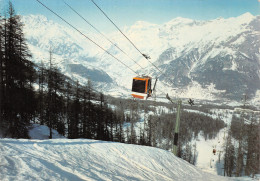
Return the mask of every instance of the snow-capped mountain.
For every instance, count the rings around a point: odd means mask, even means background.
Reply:
[[[158,65],[168,75],[173,77],[174,84],[178,87],[184,87],[184,89],[198,83],[204,88],[212,84],[216,90],[224,90],[220,95],[223,97],[234,99],[239,99],[243,93],[247,92],[252,97],[256,91],[260,89],[260,79],[259,34],[260,36],[259,27],[260,17],[255,17],[248,13],[243,15],[236,18],[222,19],[218,19],[211,21],[198,22],[194,21],[184,21],[187,25],[185,26],[181,25],[180,28],[176,28],[176,22],[171,27],[167,24],[163,30],[160,33],[168,34],[168,37],[172,37],[171,43],[172,42],[184,43],[179,46],[173,43],[170,47],[161,54],[157,60]]]
[[[93,66],[88,63],[95,62],[98,60],[95,56],[98,52],[95,47],[89,45],[80,34],[75,33],[72,29],[68,28],[49,20],[45,17],[41,15],[31,15],[29,16],[25,16],[21,19],[24,23],[24,31],[28,44],[30,50],[33,56],[33,61],[37,64],[41,64],[42,61],[48,68],[49,64],[50,49],[53,54],[53,58],[52,62],[66,75],[74,79],[79,81],[84,84],[90,79],[94,82],[96,86],[101,86],[108,89],[116,85],[110,76],[103,70],[97,66]]]
[[[139,21],[130,27],[124,27],[122,30],[141,51],[151,57],[151,61],[162,71],[160,72],[154,67],[118,32],[111,33],[108,37],[112,40],[123,50],[127,53],[127,56],[101,36],[92,32],[86,32],[82,30],[86,35],[123,62],[139,73],[159,77],[158,88],[158,92],[162,90],[166,91],[173,95],[178,93],[178,96],[213,100],[218,98],[239,99],[243,93],[247,93],[252,98],[260,88],[260,44],[259,40],[260,34],[260,17],[246,13],[240,16],[228,19],[220,18],[208,21],[200,21],[178,17],[168,22],[161,25],[153,24],[147,22]],[[28,41],[29,47],[34,57],[32,60],[39,64],[41,60],[48,62],[48,52],[51,45],[58,65],[65,74],[78,79],[82,82],[86,82],[86,78],[91,78],[100,85],[108,85],[104,89],[110,93],[117,92],[129,95],[133,76],[136,74],[106,53],[90,41],[71,28],[51,21],[41,15],[23,16],[23,21],[25,25],[25,34]],[[135,64],[131,59],[134,59],[139,65]]]

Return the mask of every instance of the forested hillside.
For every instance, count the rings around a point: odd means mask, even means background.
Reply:
[[[6,15],[0,17],[0,136],[11,138],[26,138],[30,139],[28,132],[32,124],[46,125],[49,129],[49,138],[52,139],[52,129],[57,130],[59,134],[71,139],[79,138],[100,140],[143,145],[161,148],[167,150],[171,150],[173,145],[173,135],[176,117],[176,105],[168,103],[159,103],[154,100],[148,101],[142,101],[130,99],[118,98],[114,98],[94,89],[90,79],[87,84],[83,84],[62,74],[60,68],[52,62],[55,58],[52,47],[50,45],[48,65],[41,64],[35,65],[31,60],[33,56],[29,51],[23,32],[23,26],[20,16],[16,14],[10,1]],[[252,116],[246,116],[234,115],[228,136],[226,141],[224,155],[224,169],[227,176],[253,175],[259,172],[259,119]],[[192,164],[196,164],[197,155],[196,142],[194,142],[201,134],[205,140],[215,138],[221,129],[227,126],[223,120],[211,116],[210,107],[206,108],[198,105],[192,107],[185,105],[181,111],[181,126],[179,136],[178,153],[177,155]],[[192,109],[192,112],[186,109]]]
[[[21,23],[20,16],[15,14],[12,4],[10,3],[7,17],[1,17],[1,111],[1,128],[3,137],[22,138],[29,138],[28,133],[28,127],[33,123],[38,123],[43,125],[47,125],[50,129],[56,129],[60,134],[70,138],[85,138],[115,141],[154,146],[162,146],[156,143],[167,134],[169,143],[172,138],[169,134],[174,127],[174,122],[168,120],[160,113],[157,115],[155,106],[152,108],[142,102],[130,100],[122,99],[118,103],[108,102],[103,94],[93,90],[90,79],[87,85],[82,85],[61,74],[59,68],[52,63],[53,57],[52,50],[49,51],[49,66],[39,65],[34,65],[30,60],[32,56],[28,50],[23,33],[23,24]],[[137,136],[135,124],[141,120],[145,120],[145,128],[139,132],[143,135]],[[196,134],[205,128],[212,120],[203,116],[197,115],[196,116],[207,122],[201,128],[196,130]],[[182,130],[181,134],[189,138],[192,136],[186,133],[194,131],[192,127],[187,127],[188,130]],[[127,121],[132,124],[125,136],[124,125]],[[140,113],[150,111],[154,113],[145,116],[146,118],[140,117]],[[169,127],[163,127],[163,124],[169,123],[173,125]],[[188,121],[189,117],[197,118],[191,115],[182,118]],[[50,131],[49,138],[52,138],[52,131]],[[169,145],[164,149],[170,149]],[[170,116],[174,116],[173,112]],[[187,113],[182,115],[188,115]]]

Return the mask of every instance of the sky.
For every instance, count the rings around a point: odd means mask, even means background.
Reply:
[[[120,27],[129,26],[133,25],[137,21],[145,21],[157,24],[163,24],[177,17],[181,17],[199,20],[206,20],[215,19],[221,17],[225,18],[236,17],[249,11],[253,15],[260,15],[260,0],[94,0],[107,15]],[[113,26],[105,17],[97,7],[89,0],[64,0],[86,19],[102,31],[107,32],[115,30]],[[25,15],[34,14],[41,14],[52,20],[60,22],[59,18],[58,18],[35,0],[10,0],[13,4],[17,14]],[[77,27],[84,28],[88,25],[76,14],[64,4],[63,0],[39,0],[44,4]],[[1,10],[9,0],[0,0]]]

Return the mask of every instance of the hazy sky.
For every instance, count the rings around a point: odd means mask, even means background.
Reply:
[[[151,22],[151,23],[162,24],[174,18],[179,17],[192,18],[190,19],[203,20],[214,19],[220,17],[226,18],[231,17],[235,17],[247,12],[249,12],[254,15],[260,15],[260,0],[94,0],[103,10],[119,27],[130,26],[139,20]],[[90,0],[64,0],[80,13],[83,17],[96,26],[102,31],[111,31],[115,30],[114,28]],[[59,21],[57,17],[51,13],[35,0],[11,0],[13,3],[17,14],[25,15],[32,14],[41,14],[55,21]],[[88,25],[64,4],[63,0],[41,0],[41,2],[45,4],[60,15],[77,27],[84,28]],[[0,0],[1,6],[1,10],[8,0]]]

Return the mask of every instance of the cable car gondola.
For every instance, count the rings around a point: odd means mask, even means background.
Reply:
[[[135,77],[133,78],[132,89],[132,93],[131,95],[135,98],[142,99],[146,98],[151,97],[152,93],[151,82],[152,84],[152,78],[148,76],[142,76],[140,77]]]

